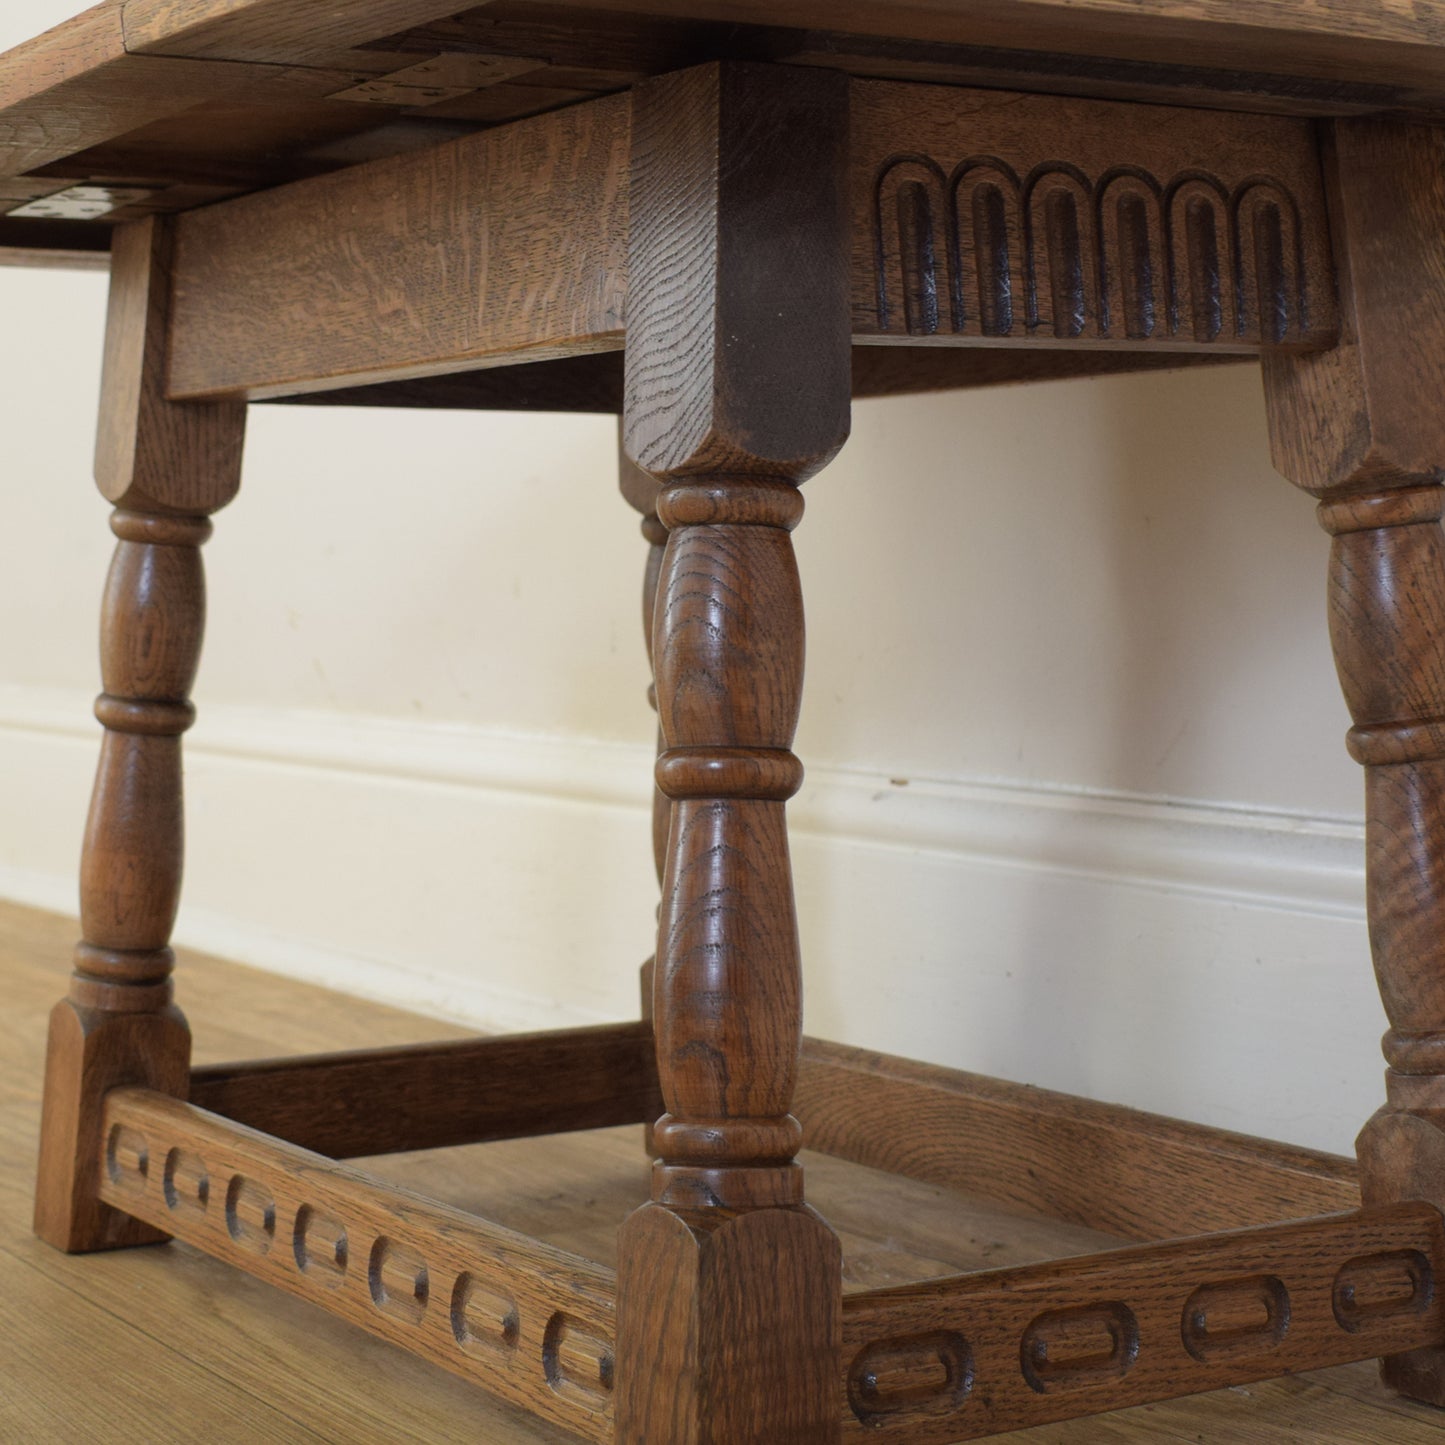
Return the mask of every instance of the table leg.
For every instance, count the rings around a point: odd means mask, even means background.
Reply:
[[[635,107],[625,439],[632,461],[663,483],[656,512],[669,534],[659,582],[653,645],[664,747],[656,777],[671,806],[655,982],[655,1030],[666,1113],[655,1128],[654,1201],[628,1220],[620,1236],[617,1441],[633,1445],[821,1445],[839,1438],[841,1258],[836,1236],[803,1202],[799,1123],[790,1114],[801,1044],[801,980],[784,811],[803,774],[790,749],[802,692],[802,600],[789,532],[803,513],[798,485],[835,455],[848,433],[849,375],[845,190],[846,87],[836,76],[749,66],[707,66],[642,86]]]
[[[1329,587],[1330,630],[1341,683],[1354,721],[1348,748],[1366,770],[1367,904],[1375,969],[1390,1026],[1384,1040],[1388,1099],[1357,1141],[1366,1204],[1415,1199],[1445,1207],[1445,537],[1439,523],[1445,507],[1445,418],[1436,396],[1445,344],[1445,147],[1431,129],[1376,121],[1337,123],[1330,152],[1333,232],[1341,279],[1343,336],[1336,350],[1311,356],[1266,358],[1265,377],[1276,463],[1286,476],[1320,497],[1319,519],[1333,538]],[[1445,1405],[1445,1349],[1426,1349],[1384,1360],[1384,1378],[1405,1393]]]
[[[658,481],[631,462],[624,449],[619,453],[619,485],[624,498],[642,517],[641,531],[648,545],[642,593],[642,621],[649,666],[653,664],[653,622],[667,532],[657,515]],[[654,860],[659,886],[663,880],[670,819],[670,801],[660,788],[654,787],[652,836]],[[655,959],[649,959],[642,968],[642,1005],[644,1018],[651,1018]],[[649,689],[649,700],[653,710],[657,709],[655,669]],[[658,754],[664,749],[659,731]]]
[[[212,531],[208,515],[231,499],[238,483],[245,410],[241,403],[178,407],[165,401],[162,390],[168,285],[166,225],[152,219],[119,231],[115,242],[97,467],[100,489],[116,505],[111,524],[118,541],[104,596],[101,651],[104,690],[95,707],[105,731],[84,845],[81,878],[82,931],[68,996],[51,1013],[35,1221],[37,1234],[59,1248],[78,1251],[145,1243],[164,1236],[99,1201],[101,1102],[110,1088],[136,1084],[185,1098],[189,1087],[190,1035],[172,999],[170,934],[178,905],[183,853],[180,737],[195,717],[188,698],[197,668],[204,621],[204,580],[199,548]],[[118,1136],[105,1144],[110,1153],[124,1157],[129,1142]]]

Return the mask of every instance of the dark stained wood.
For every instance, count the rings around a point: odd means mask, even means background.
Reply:
[[[630,106],[618,97],[434,148],[248,197],[186,216],[179,225],[170,379],[172,396],[267,395],[464,369],[486,359],[535,359],[617,347],[622,323]],[[431,238],[422,260],[405,245],[421,226]]]
[[[1205,365],[1254,363],[1254,356],[1223,353],[974,348],[890,346],[854,346],[852,358],[853,398],[918,394],[978,387],[1165,370]],[[357,387],[271,398],[267,404],[361,406],[459,410],[621,414],[623,403],[623,353],[616,351]],[[655,506],[656,481],[646,479],[653,495],[648,507]]]
[[[1251,364],[1254,357],[1229,353],[1068,350],[1033,348],[1006,349],[887,345],[854,347],[852,393],[855,399],[928,393],[981,387],[1167,370],[1223,364]]]
[[[487,1221],[379,1182],[357,1171],[149,1090],[117,1089],[105,1101],[102,1194],[109,1204],[407,1349],[589,1440],[611,1442],[615,1279],[610,1270]]]
[[[1329,149],[1334,235],[1345,324],[1340,345],[1315,357],[1269,360],[1265,373],[1274,463],[1285,477],[1314,494],[1434,481],[1445,457],[1445,418],[1437,408],[1421,404],[1418,389],[1445,336],[1438,296],[1445,285],[1445,252],[1439,241],[1445,216],[1440,133],[1433,128],[1378,122],[1340,122],[1331,132]]]
[[[456,410],[497,410],[580,413],[621,414],[623,399],[623,366],[621,350],[497,367],[355,388],[348,387],[270,399],[277,404],[367,406]]]
[[[849,1418],[845,1438],[937,1445],[1311,1368],[1445,1341],[1445,1306],[1435,1285],[1445,1264],[1445,1227],[1436,1208],[1415,1203],[1066,1260],[1021,1269],[986,1271],[850,1296],[844,1304],[846,1379]]]
[[[1407,8],[1357,5],[1350,0],[1269,0],[1243,8],[1232,0],[1007,0],[788,0],[782,5],[759,0],[566,0],[567,9],[580,13],[644,11],[651,15],[763,25],[791,25],[860,35],[1049,52],[1072,59],[1091,56],[1163,66],[1207,67],[1226,74],[1239,71],[1435,89],[1441,79],[1437,49],[1445,40],[1445,13],[1437,3],[1414,4]]]
[[[783,810],[802,773],[790,749],[801,692],[802,604],[789,533],[802,514],[796,486],[832,458],[848,434],[850,374],[846,294],[846,83],[835,77],[748,66],[708,66],[644,85],[637,94],[632,175],[625,449],[635,466],[662,481],[656,514],[669,533],[658,586],[652,641],[664,750],[656,781],[672,802],[655,975],[654,1023],[665,1113],[655,1127],[654,1205],[629,1217],[620,1240],[618,1440],[714,1445],[785,1439],[804,1445],[837,1440],[837,1310],[841,1287],[839,1242],[822,1220],[801,1206],[800,1127],[789,1112],[798,1069],[801,976]]]
[[[1128,56],[1196,103],[1272,102],[1335,105],[1410,104],[1441,79],[1445,12],[1433,5],[1362,22],[1334,7],[1270,0],[1241,15],[1218,0],[916,0],[828,6],[827,24],[882,32],[883,50],[829,44],[816,0],[665,0],[563,44],[556,32],[617,4],[502,4],[449,18],[428,0],[124,0],[0,66],[5,232],[53,250],[85,202],[72,180],[118,186],[96,235],[118,222],[97,472],[120,542],[105,602],[103,749],[82,867],[83,929],[70,996],[53,1014],[36,1222],[46,1240],[77,1251],[179,1235],[588,1437],[664,1445],[834,1445],[843,1429],[923,1442],[1021,1425],[1375,1351],[1400,1389],[1445,1401],[1445,1338],[1437,1289],[1445,1182],[1445,1040],[1438,817],[1445,797],[1445,551],[1439,423],[1415,418],[1439,346],[1445,189],[1439,133],[1393,121],[1348,120],[1331,131],[1328,217],[1315,129],[1298,120],[849,77],[988,63],[980,49],[1057,43],[1082,65],[1069,83],[1114,83],[1088,64]],[[800,977],[784,808],[803,776],[791,749],[802,688],[803,604],[789,534],[802,515],[799,487],[846,439],[854,340],[908,344],[1266,352],[1277,451],[1333,533],[1332,635],[1369,789],[1370,920],[1387,1013],[1388,1104],[1361,1136],[1364,1215],[1185,1241],[1127,1255],[869,1293],[849,1308],[868,1328],[843,1351],[842,1244],[804,1201],[796,1097],[819,1144],[949,1184],[971,1176],[1008,1206],[1041,1211],[1061,1196],[1073,1226],[1155,1234],[1203,1214],[1267,1219],[1354,1192],[1350,1172],[1330,1160],[881,1060],[815,1050],[800,1093]],[[627,1217],[612,1273],[187,1104],[189,1033],[172,1003],[170,938],[183,862],[180,757],[205,612],[199,548],[237,484],[245,399],[616,351],[625,332],[625,491],[644,516],[661,734],[663,901],[649,1022],[581,1035],[240,1067],[196,1079],[199,1096],[328,1148],[380,1150],[663,1113],[653,1129],[652,1201]],[[1245,61],[1300,70],[1305,90],[1200,70]],[[1149,76],[1129,71],[1116,94],[1148,94]],[[560,108],[479,136],[455,131]],[[630,65],[637,98],[604,95]],[[604,364],[570,382],[596,398]],[[1344,259],[1340,325],[1330,239]]]
[[[848,433],[847,317],[840,307],[845,229],[841,190],[846,90],[832,78],[727,66],[703,68],[645,86],[639,93],[634,162],[625,445],[634,463],[664,480],[657,512],[669,532],[653,629],[659,711],[666,748],[656,778],[673,803],[658,957],[659,1072],[671,1116],[658,1127],[664,1158],[658,1186],[676,1202],[759,1202],[764,1181],[774,1203],[799,1201],[789,1161],[799,1142],[787,1109],[797,1072],[800,974],[782,808],[802,777],[791,744],[801,689],[802,613],[789,532],[802,513],[796,485],[831,459]],[[816,144],[792,147],[789,174],[773,172],[779,138],[806,128]],[[692,336],[674,324],[678,315],[703,318]],[[727,1187],[732,1171],[745,1194],[734,1201]]]
[[[196,1106],[311,1151],[335,1158],[354,1158],[652,1121],[660,1110],[651,1029],[640,1023],[543,1033],[224,1065],[192,1071],[189,1099]]]
[[[1341,114],[1407,104],[1418,99],[1403,86],[1367,81],[1353,75],[1328,78],[1286,77],[1248,68],[1210,69],[1182,50],[1169,64],[983,44],[962,33],[950,41],[908,39],[895,35],[847,33],[838,29],[799,29],[782,11],[758,25],[648,15],[640,3],[621,13],[577,9],[565,3],[494,2],[374,43],[379,50],[429,55],[460,52],[546,60],[546,67],[517,76],[516,86],[551,82],[604,91],[707,60],[738,59],[830,68],[865,77],[970,86],[984,86],[1265,111]]]
[[[1122,1238],[1151,1241],[1186,1233],[1207,1233],[1356,1208],[1360,1197],[1353,1161],[1052,1092],[815,1040],[806,1040],[796,1104],[808,1148],[943,1187],[969,1191],[1027,1213],[1064,1220]]]
[[[249,68],[133,55],[124,47],[121,6],[102,4],[75,17],[26,45],[0,56],[0,176],[22,176],[51,161],[133,129],[247,81]]]
[[[629,1217],[621,1233],[618,1285],[618,1445],[704,1445],[773,1441],[802,1445],[840,1439],[837,1365],[841,1344],[841,1245],[828,1227],[808,1209],[676,1211],[651,1203]]]
[[[1109,343],[1208,349],[1314,348],[1334,339],[1335,313],[1327,229],[1314,135],[1305,122],[1152,107],[1148,112],[1100,101],[859,81],[852,85],[853,331],[858,338],[967,336],[991,343],[1027,336],[1035,345]]]
[[[184,845],[180,737],[195,718],[189,695],[196,674],[204,623],[204,580],[199,548],[211,532],[208,514],[232,499],[239,481],[245,411],[232,403],[207,407],[169,403],[162,394],[170,272],[170,224],[152,220],[119,231],[113,256],[96,470],[100,490],[118,506],[111,523],[118,541],[103,601],[101,648],[103,688],[95,713],[105,729],[81,862],[82,931],[69,992],[51,1015],[34,1227],[47,1242],[72,1252],[144,1242],[159,1237],[101,1203],[96,1193],[100,1111],[107,1088],[136,1083],[183,1097],[189,1077],[190,1041],[185,1021],[172,1002],[170,935],[179,900]]]
[[[1215,353],[1325,347],[1335,333],[1333,285],[1314,138],[1304,123],[1281,118],[1223,117],[1055,98],[857,82],[851,88],[851,269],[853,337],[861,343]],[[433,393],[410,384],[433,375],[560,358],[567,366],[538,376],[538,404],[603,410],[616,404],[615,362],[589,364],[585,355],[622,346],[629,275],[624,255],[630,102],[620,97],[207,208],[180,220],[169,392],[180,400],[242,395],[255,399],[338,389],[360,403],[359,385],[409,383],[394,395],[417,404],[479,406],[529,400],[526,376],[494,384],[455,376]],[[960,382],[1113,370],[1110,363],[1057,365],[1031,356],[1026,362],[960,363]],[[905,389],[908,363],[856,362],[875,392]],[[421,215],[435,242],[411,260],[404,244]],[[985,167],[961,159],[976,145],[998,158]],[[507,218],[475,230],[473,215]]]
[[[1330,171],[1344,318],[1342,345],[1318,358],[1269,358],[1264,369],[1276,465],[1290,480],[1321,497],[1319,520],[1332,537],[1329,590],[1330,633],[1343,692],[1352,717],[1349,751],[1365,768],[1367,902],[1374,967],[1391,1027],[1384,1040],[1388,1100],[1357,1141],[1365,1202],[1422,1199],[1445,1205],[1445,987],[1445,538],[1439,523],[1445,508],[1445,424],[1428,396],[1445,335],[1445,147],[1436,131],[1392,123],[1351,121],[1333,130]],[[1445,1405],[1445,1350],[1435,1348],[1392,1357],[1383,1363],[1386,1381],[1415,1397]]]
[[[192,188],[251,190],[410,149],[428,135],[495,125],[627,88],[641,79],[710,60],[747,59],[832,69],[860,77],[1215,107],[1321,115],[1445,108],[1440,5],[1388,17],[1337,1],[1327,14],[1296,0],[1236,11],[1233,19],[1111,0],[1083,6],[1040,0],[870,5],[794,0],[782,7],[718,0],[558,4],[543,0],[503,0],[457,13],[427,0],[353,0],[341,7],[312,0],[130,0],[86,13],[0,59],[0,176],[138,182],[153,188],[144,205],[155,212],[183,211],[206,203]],[[47,249],[41,220],[16,219],[21,245]],[[100,233],[138,213],[125,206],[83,224]]]
[[[406,28],[446,16],[455,9],[456,0],[351,0],[342,8],[327,0],[124,0],[125,43],[131,51],[278,64],[299,64],[325,57],[339,49],[356,46]]]
[[[338,1317],[255,1282],[195,1249],[139,1250],[69,1259],[26,1237],[46,1014],[75,929],[75,921],[0,903],[0,1036],[0,1330],[6,1341],[5,1389],[0,1392],[0,1437],[37,1445],[69,1445],[81,1438],[126,1445],[185,1439],[200,1419],[218,1445],[253,1445],[257,1439],[382,1445],[559,1445],[560,1431],[423,1360],[375,1340]],[[616,1224],[647,1192],[635,1127],[382,1159],[367,1170],[609,1267],[616,1261]],[[808,1156],[810,1193],[844,1237],[844,1296],[976,1268],[994,1269],[1111,1247],[1109,1239],[1060,1224],[1030,1220],[967,1196],[814,1154]],[[1141,1445],[1181,1439],[1228,1445],[1305,1441],[1314,1445],[1436,1445],[1445,1432],[1445,1413],[1387,1394],[1368,1365],[1356,1365],[1046,1428],[1049,1445]],[[183,950],[187,1007],[204,1060],[421,1042],[449,1031],[436,1021]],[[1036,1445],[1040,1432],[1001,1437],[1009,1445]]]

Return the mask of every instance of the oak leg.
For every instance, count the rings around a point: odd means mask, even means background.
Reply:
[[[642,620],[649,665],[653,664],[653,623],[667,531],[657,516],[659,486],[657,480],[636,466],[623,449],[619,454],[619,485],[624,499],[642,516],[641,530],[648,547],[642,591]],[[660,789],[654,787],[652,836],[654,861],[659,884],[663,881],[670,817],[670,802]],[[649,959],[642,968],[642,1004],[644,1017],[651,1018],[655,959]],[[655,712],[657,708],[655,669],[649,691],[649,702]],[[658,752],[663,752],[662,738],[659,731]]]
[[[798,1122],[790,1115],[801,1044],[801,982],[784,810],[802,775],[791,745],[800,703],[803,653],[801,596],[789,532],[803,513],[798,485],[832,458],[847,436],[849,404],[849,341],[843,167],[846,89],[834,75],[716,64],[648,83],[635,104],[625,440],[630,459],[662,484],[656,513],[667,530],[652,644],[663,744],[656,780],[670,804],[653,1008],[665,1116],[656,1125],[653,1200],[625,1224],[620,1241],[616,1439],[630,1445],[822,1445],[840,1434],[841,1255],[835,1235],[804,1203]]]
[[[1432,130],[1386,122],[1354,121],[1337,123],[1330,152],[1333,236],[1341,273],[1343,337],[1337,349],[1314,357],[1267,357],[1265,375],[1276,464],[1288,478],[1320,497],[1319,520],[1332,537],[1329,583],[1330,631],[1341,684],[1354,721],[1348,747],[1366,773],[1367,903],[1374,965],[1390,1026],[1384,1040],[1388,1102],[1367,1124],[1357,1143],[1365,1203],[1417,1199],[1445,1208],[1445,538],[1439,522],[1445,507],[1445,419],[1436,394],[1445,338],[1445,150]],[[1385,1381],[1418,1398],[1445,1405],[1445,1349],[1427,1349],[1384,1360]]]
[[[190,1033],[173,1002],[171,932],[179,899],[183,846],[180,737],[195,717],[189,696],[198,663],[204,620],[204,581],[199,549],[211,532],[207,514],[231,499],[238,483],[245,406],[174,407],[162,395],[166,320],[168,235],[163,222],[146,221],[118,232],[114,253],[96,479],[117,508],[110,523],[118,541],[104,596],[101,641],[103,688],[95,713],[105,729],[80,868],[82,940],[76,950],[70,990],[50,1016],[34,1229],[45,1241],[70,1252],[125,1246],[162,1239],[156,1231],[99,1202],[101,1104],[108,1089],[136,1084],[183,1098],[189,1089]]]
[[[619,485],[624,498],[642,517],[641,531],[648,546],[642,593],[642,621],[649,665],[653,664],[653,623],[667,532],[657,515],[658,485],[657,480],[633,464],[623,448],[619,450]],[[659,885],[663,882],[670,821],[671,800],[655,785],[653,794],[652,827],[653,858]],[[641,1016],[646,1021],[652,1021],[656,956],[648,958],[641,968]],[[657,1157],[654,1123],[648,1123],[645,1133],[645,1150],[651,1158]],[[653,711],[657,709],[655,669],[648,693]],[[663,743],[659,728],[657,751],[661,755]]]

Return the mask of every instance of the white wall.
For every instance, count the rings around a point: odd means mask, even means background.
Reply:
[[[1380,1096],[1382,1015],[1371,982],[1362,912],[1358,769],[1348,760],[1322,610],[1326,543],[1306,500],[1270,471],[1256,371],[1243,367],[858,405],[850,449],[808,488],[809,514],[797,536],[811,618],[808,693],[798,746],[810,778],[792,810],[812,1032],[1343,1151]],[[245,487],[207,548],[213,606],[189,762],[190,868],[180,941],[490,1027],[530,1027],[630,1014],[655,907],[647,822],[651,728],[637,602],[644,543],[615,489],[610,420],[254,408]],[[0,384],[11,521],[0,603],[0,894],[68,909],[94,751],[95,619],[110,539],[88,472],[105,278],[87,274],[0,270]],[[71,7],[26,0],[0,22],[1,44]]]

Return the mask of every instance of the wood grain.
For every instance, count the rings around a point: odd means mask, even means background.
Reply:
[[[448,1147],[500,1139],[649,1122],[661,1111],[650,1028],[642,1024],[624,1024],[532,1034],[239,1063],[192,1071],[189,1098],[198,1107],[327,1157],[346,1158]]]
[[[855,399],[1174,369],[1204,365],[1253,363],[1254,356],[1226,353],[977,348],[890,346],[854,346],[852,358],[852,394]],[[623,408],[623,353],[608,352],[354,388],[344,388],[269,399],[274,404],[400,407],[404,408],[620,414]],[[633,467],[636,476],[648,480],[654,508],[657,483]],[[19,265],[29,253],[17,252]]]
[[[463,369],[485,362],[613,349],[621,343],[630,109],[624,97],[526,121],[412,156],[386,160],[196,212],[179,222],[169,386],[172,397],[271,394]]]
[[[1305,122],[1113,104],[1087,100],[858,81],[852,85],[853,331],[858,339],[967,337],[992,345],[1026,337],[1035,345],[1107,345],[1229,350],[1327,345],[1336,327],[1328,236],[1314,135]]]
[[[1445,342],[1445,313],[1438,302],[1445,279],[1445,138],[1434,128],[1374,121],[1338,123],[1331,128],[1327,160],[1344,326],[1340,345],[1315,357],[1270,357],[1264,369],[1274,464],[1290,481],[1313,493],[1433,482],[1445,460],[1445,419],[1435,407],[1421,404],[1419,386]]]
[[[72,1445],[79,1437],[126,1445],[185,1438],[198,1419],[221,1445],[344,1440],[354,1445],[557,1445],[569,1436],[453,1375],[193,1249],[147,1249],[69,1259],[27,1237],[46,1016],[75,933],[75,921],[0,902],[0,1142],[0,1329],[7,1342],[5,1390],[0,1392],[0,1437],[36,1445]],[[974,1268],[994,1269],[1111,1247],[1108,1238],[1056,1223],[1033,1220],[965,1194],[809,1153],[809,1193],[843,1237],[845,1295]],[[616,1260],[617,1222],[647,1194],[637,1128],[378,1159],[369,1171],[609,1266]],[[1445,1437],[1445,1414],[1388,1393],[1363,1363],[999,1437],[1009,1445],[1137,1445],[1206,1440],[1211,1445],[1256,1445],[1307,1440],[1313,1445],[1431,1445]],[[204,1060],[423,1042],[450,1031],[437,1021],[185,951],[181,964],[198,1053]]]
[[[166,374],[173,319],[172,288],[175,270],[175,222],[154,216],[119,229],[114,236],[96,452],[96,478],[103,495],[116,505],[147,512],[206,515],[226,505],[238,492],[246,410],[240,402],[200,403],[171,402],[166,395]]]
[[[942,1187],[963,1190],[1029,1214],[1063,1220],[1122,1238],[1149,1240],[1268,1224],[1282,1219],[1357,1208],[1360,1197],[1353,1161],[1048,1091],[810,1039],[805,1043],[796,1105],[808,1148]]]
[[[653,1020],[665,1113],[655,1127],[654,1205],[631,1216],[620,1237],[618,1439],[648,1445],[750,1445],[771,1439],[819,1445],[837,1440],[837,1322],[841,1283],[840,1245],[825,1223],[801,1204],[800,1127],[790,1113],[801,1029],[801,974],[783,805],[802,779],[791,745],[800,700],[803,638],[800,588],[789,533],[803,512],[796,486],[832,458],[847,436],[849,408],[845,187],[846,83],[839,77],[754,66],[706,66],[640,87],[634,117],[624,447],[631,461],[662,483],[655,513],[668,534],[657,587],[652,650],[663,742],[656,783],[672,802],[655,970]]]
[[[786,0],[781,6],[766,0],[645,0],[566,0],[567,8],[584,13],[646,10],[646,14],[755,25],[784,25],[863,35],[997,47],[1010,50],[1140,61],[1155,66],[1181,65],[1260,74],[1293,75],[1437,88],[1441,74],[1438,48],[1445,43],[1445,9],[1435,0],[1408,6],[1360,6],[1347,0],[1257,0],[1244,10],[1230,0],[937,0]]]
[[[121,7],[104,4],[78,15],[25,46],[0,55],[0,177],[23,176],[48,163],[127,132],[226,90],[246,84],[248,68],[131,55],[123,44]]]
[[[791,1445],[822,1445],[839,1440],[837,1364],[841,1342],[841,1246],[830,1230],[808,1209],[712,1210],[680,1214],[653,1203],[629,1216],[619,1239],[618,1400],[616,1441],[621,1445],[750,1445],[787,1441]]]
[[[552,8],[584,27],[588,17],[618,12],[761,27],[788,27],[1124,60],[1159,66],[1213,67],[1225,76],[1239,71],[1423,86],[1440,82],[1435,48],[1445,44],[1445,10],[1433,0],[1408,7],[1363,7],[1342,1],[1268,0],[1243,10],[1225,0],[1010,0],[791,0],[781,6],[757,0],[569,0]],[[134,48],[149,46],[177,53],[294,59],[315,31],[331,35],[338,26],[318,2],[291,6],[311,23],[292,20],[279,0],[129,0],[126,37]],[[412,22],[399,18],[406,9],[446,14],[427,0],[352,0],[350,26],[379,35]]]
[[[120,1089],[106,1096],[101,1194],[110,1204],[416,1353],[589,1440],[611,1441],[615,1280],[611,1271],[488,1222],[373,1180],[349,1168],[151,1091]]]
[[[849,1440],[898,1440],[913,1445],[937,1445],[1344,1361],[1440,1343],[1445,1336],[1445,1306],[1437,1287],[1445,1261],[1445,1226],[1434,1207],[1419,1203],[1078,1258],[1022,1269],[983,1272],[850,1296],[843,1305]]]
[[[1382,15],[1337,1],[1327,9],[1298,0],[1262,7],[1062,5],[1058,0],[925,0],[876,6],[793,0],[783,9],[723,0],[561,4],[503,0],[453,13],[427,0],[353,0],[344,7],[306,0],[132,0],[99,6],[0,59],[0,174],[32,177],[36,170],[81,181],[144,180],[159,187],[146,206],[167,213],[206,204],[185,185],[252,190],[409,148],[408,134],[499,124],[629,87],[644,78],[708,60],[763,60],[893,80],[1312,115],[1414,111],[1430,114],[1445,108],[1438,5]],[[477,88],[448,87],[441,100],[398,85],[378,96],[377,83],[420,64],[472,77]],[[16,220],[20,246],[47,249],[41,221]],[[101,239],[115,220],[135,218],[134,209],[86,223]]]
[[[656,507],[669,534],[655,612],[653,650],[665,751],[656,778],[673,803],[659,940],[656,1006],[660,1078],[670,1114],[658,1126],[661,1196],[680,1202],[732,1203],[730,1180],[751,1203],[765,1186],[776,1203],[798,1203],[797,1175],[787,1167],[799,1140],[788,1110],[796,1075],[801,984],[782,806],[802,777],[790,747],[800,700],[803,637],[800,588],[788,533],[803,510],[795,486],[841,447],[848,425],[848,340],[843,299],[842,150],[847,89],[838,79],[757,67],[705,67],[641,88],[635,122],[625,445],[634,463],[666,481]],[[813,135],[785,170],[775,169],[779,137]]]
[[[152,219],[120,232],[112,262],[96,473],[100,489],[119,505],[111,520],[117,543],[103,598],[101,644],[103,690],[95,712],[105,729],[82,851],[80,882],[82,933],[68,995],[51,1015],[34,1228],[50,1245],[75,1252],[150,1241],[158,1236],[103,1205],[97,1195],[96,1161],[102,1099],[108,1088],[131,1083],[184,1096],[189,1073],[190,1039],[184,1020],[173,1004],[171,934],[179,901],[184,848],[180,737],[195,718],[189,698],[198,666],[205,619],[204,577],[199,549],[211,532],[208,515],[231,499],[239,482],[245,410],[235,405],[172,405],[162,394],[170,273],[169,223]]]
[[[456,12],[457,0],[351,0],[342,8],[328,0],[125,0],[123,12],[125,47],[132,52],[285,64],[301,64]]]
[[[1335,333],[1331,272],[1313,137],[1300,121],[1227,116],[1218,124],[1188,112],[891,84],[852,84],[852,334],[862,343],[1223,353],[1323,346]],[[252,399],[413,379],[512,362],[608,351],[622,344],[625,308],[644,333],[673,302],[655,290],[633,296],[624,238],[631,183],[625,169],[630,103],[618,98],[207,208],[179,220],[169,394],[178,400],[241,394]],[[629,423],[645,452],[641,428],[707,422],[705,365],[685,362],[659,411]],[[759,396],[796,383],[755,359],[748,383]],[[799,413],[818,416],[820,435],[837,431],[837,418],[802,397]],[[1000,363],[998,375],[1049,374],[1046,362]],[[727,233],[702,230],[687,245],[728,248]],[[472,394],[463,378],[438,398],[462,406]],[[616,394],[606,382],[597,401],[583,393],[578,406],[611,405]],[[842,77],[784,71],[841,91]],[[967,147],[987,147],[989,167],[970,166]],[[752,396],[721,397],[741,415]],[[990,375],[978,362],[963,377]],[[759,435],[759,456],[776,443]]]
[[[1333,128],[1329,173],[1344,322],[1341,346],[1317,357],[1267,359],[1264,371],[1275,465],[1293,482],[1323,498],[1317,514],[1332,540],[1329,579],[1330,636],[1350,717],[1349,751],[1366,768],[1366,880],[1371,952],[1390,1027],[1385,1037],[1387,1100],[1357,1141],[1366,1202],[1419,1198],[1445,1205],[1445,990],[1440,987],[1445,890],[1445,545],[1439,521],[1445,510],[1445,424],[1425,395],[1445,337],[1445,146],[1435,131],[1387,122],[1345,122]],[[1416,1397],[1445,1405],[1445,1350],[1435,1347],[1386,1359],[1385,1379]]]

